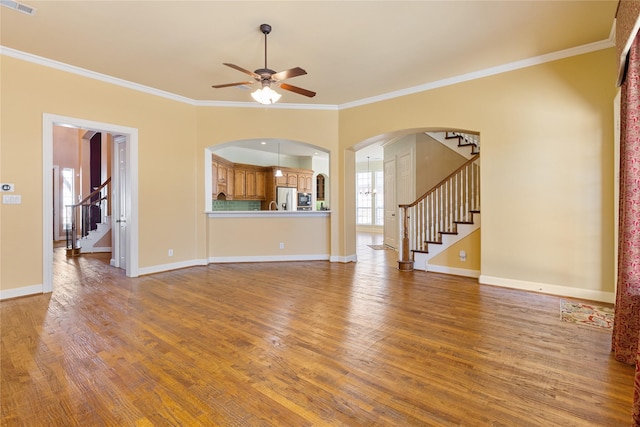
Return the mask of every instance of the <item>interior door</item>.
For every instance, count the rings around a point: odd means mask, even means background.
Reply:
[[[396,195],[396,162],[395,157],[389,160],[384,162],[384,209],[385,213],[384,218],[384,244],[393,248],[397,248],[398,223]]]
[[[114,140],[113,149],[113,160],[114,170],[112,176],[112,189],[113,211],[112,217],[116,219],[112,227],[113,246],[111,263],[116,267],[121,268],[126,270],[127,248],[127,185],[126,144],[126,138],[119,137]]]

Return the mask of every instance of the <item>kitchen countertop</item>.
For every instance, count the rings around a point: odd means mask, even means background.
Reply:
[[[272,217],[276,216],[281,217],[317,217],[328,216],[331,214],[331,210],[300,211],[256,210],[252,211],[210,211],[204,212],[211,218],[240,218],[263,217]]]

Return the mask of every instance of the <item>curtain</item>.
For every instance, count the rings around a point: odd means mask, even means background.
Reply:
[[[633,411],[633,418],[636,426],[640,426],[640,249],[640,37],[636,35],[628,55],[626,78],[621,88],[620,159],[620,202],[618,279],[615,310],[614,325],[612,336],[612,347],[616,360],[624,363],[636,365]]]

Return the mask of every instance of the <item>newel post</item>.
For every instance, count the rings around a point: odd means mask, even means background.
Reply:
[[[413,271],[414,263],[410,256],[409,244],[408,225],[408,218],[409,220],[408,211],[408,205],[400,205],[399,207],[401,208],[403,213],[402,224],[402,232],[401,249],[400,253],[402,258],[398,262],[398,269],[402,271]]]

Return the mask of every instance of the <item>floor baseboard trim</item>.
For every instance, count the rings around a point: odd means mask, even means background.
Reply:
[[[340,262],[342,263],[357,262],[357,256],[358,255],[354,254],[353,255],[345,256],[331,256],[329,260],[331,262]]]
[[[10,299],[15,298],[33,295],[39,294],[43,294],[43,285],[32,285],[30,286],[23,287],[4,290],[0,290],[0,300]]]
[[[218,257],[209,257],[209,263],[233,263],[256,262],[272,262],[295,261],[325,261],[329,260],[329,255],[283,255],[281,256],[240,256]]]
[[[187,261],[183,261],[174,263],[158,265],[153,266],[149,267],[139,267],[139,275],[145,275],[157,273],[179,269],[197,266],[202,266],[207,265],[206,260],[191,260]]]
[[[607,292],[564,286],[555,285],[551,284],[510,279],[484,275],[480,275],[478,283],[509,288],[548,294],[559,296],[571,297],[580,299],[610,303],[615,303],[615,294],[612,292]]]
[[[480,270],[474,270],[457,268],[444,266],[432,265],[426,265],[426,271],[431,272],[441,273],[454,275],[467,277],[476,278],[480,277]]]

